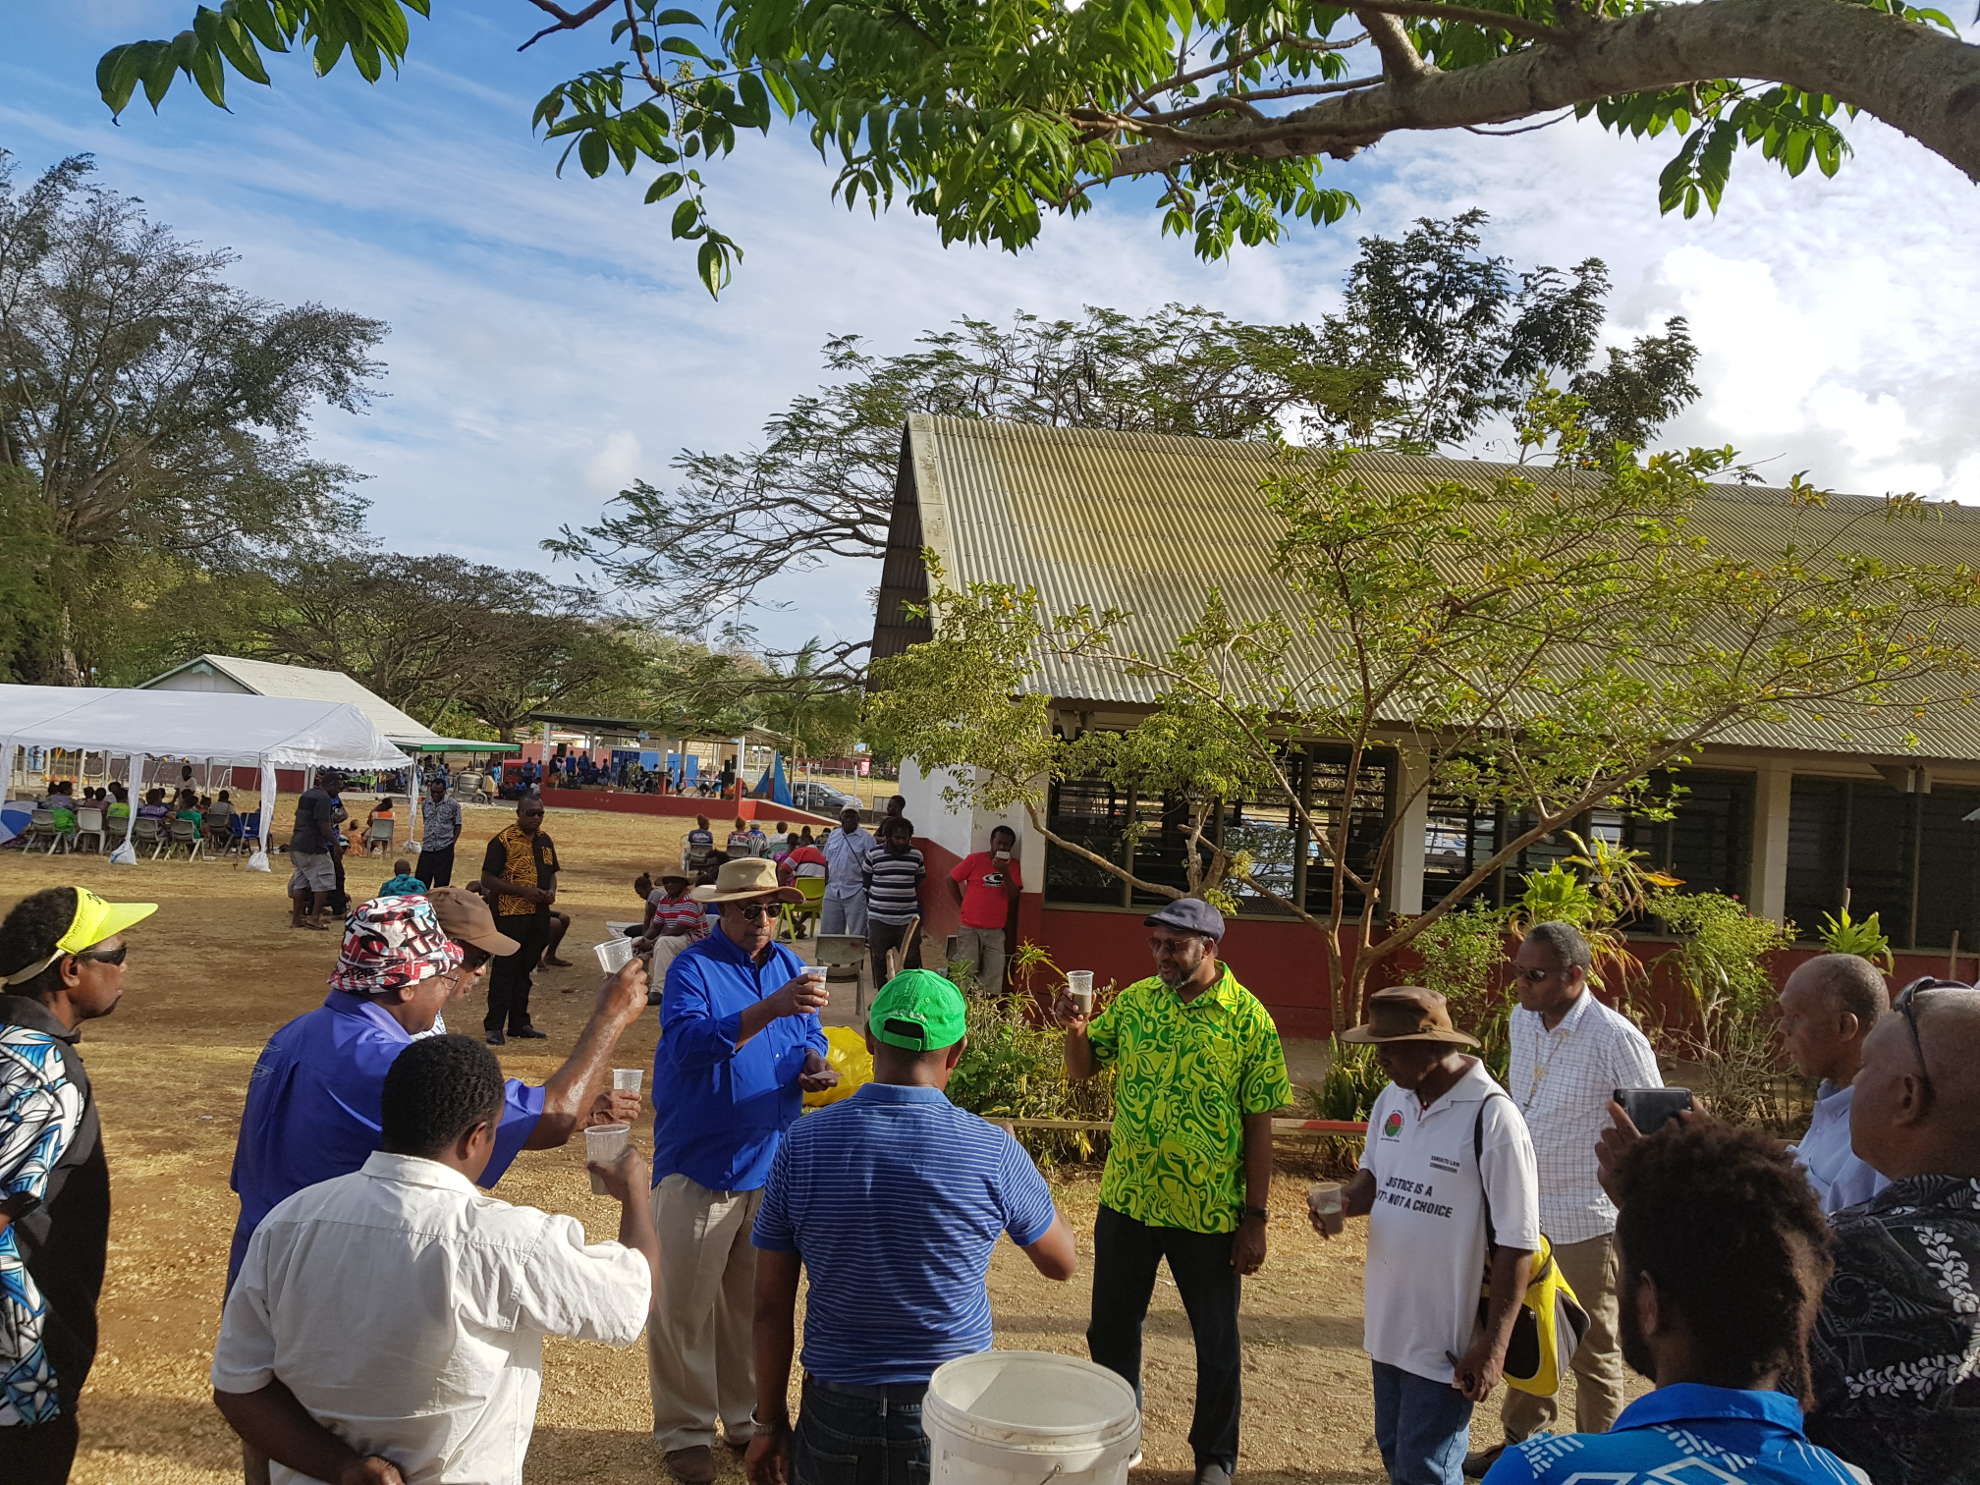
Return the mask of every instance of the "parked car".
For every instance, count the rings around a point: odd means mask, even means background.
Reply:
[[[864,813],[866,807],[860,800],[828,784],[816,781],[804,781],[796,784],[792,790],[795,807],[821,815],[835,818],[848,808]]]

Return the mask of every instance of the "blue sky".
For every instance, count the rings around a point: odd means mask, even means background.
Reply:
[[[1684,442],[1735,444],[1780,478],[1798,470],[1833,488],[1980,500],[1980,450],[1970,391],[1979,382],[1980,194],[1945,163],[1867,119],[1854,129],[1858,155],[1835,181],[1788,181],[1755,157],[1740,159],[1720,217],[1685,222],[1656,215],[1654,179],[1668,152],[1568,125],[1506,140],[1469,135],[1392,138],[1337,173],[1365,207],[1335,230],[1296,228],[1286,243],[1205,266],[1158,232],[1145,193],[1123,192],[1081,221],[1055,223],[1027,254],[941,248],[931,225],[900,212],[876,221],[829,203],[829,172],[800,138],[751,139],[717,171],[709,208],[748,252],[733,287],[711,303],[638,180],[552,177],[556,149],[530,136],[529,108],[549,86],[608,56],[604,33],[552,37],[517,55],[538,14],[519,0],[437,0],[403,74],[370,88],[346,65],[318,80],[299,57],[272,59],[273,90],[236,83],[226,115],[182,84],[155,117],[140,99],[113,128],[93,92],[94,59],[110,44],[183,28],[195,0],[14,0],[0,20],[0,141],[29,173],[77,150],[96,154],[102,184],[137,196],[181,233],[240,253],[235,282],[279,301],[321,300],[388,321],[386,397],[363,419],[326,411],[314,425],[317,452],[366,472],[375,529],[388,550],[446,550],[505,565],[541,565],[540,538],[591,515],[635,474],[663,485],[675,449],[742,447],[765,417],[818,380],[818,348],[827,335],[856,331],[888,351],[960,314],[1074,313],[1087,304],[1141,311],[1175,299],[1258,319],[1307,319],[1331,307],[1357,235],[1482,205],[1495,217],[1491,246],[1525,264],[1605,257],[1615,279],[1610,328],[1622,339],[1685,313],[1703,350],[1704,398],[1671,432]],[[866,636],[875,570],[849,562],[802,586],[798,607],[755,617],[767,641]]]

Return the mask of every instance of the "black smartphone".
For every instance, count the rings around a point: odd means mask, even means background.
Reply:
[[[1681,1112],[1692,1109],[1694,1105],[1691,1090],[1683,1088],[1649,1088],[1627,1089],[1614,1089],[1613,1097],[1641,1134],[1649,1136]]]

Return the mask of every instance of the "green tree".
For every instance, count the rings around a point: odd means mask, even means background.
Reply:
[[[1728,733],[1755,724],[1845,729],[1966,694],[1980,660],[1960,639],[1980,612],[1980,578],[1962,567],[1894,566],[1851,552],[1852,533],[1883,519],[1924,518],[1916,501],[1879,502],[1801,530],[1826,497],[1797,481],[1789,494],[1788,529],[1761,552],[1717,549],[1691,519],[1709,479],[1734,468],[1731,450],[1693,450],[1639,458],[1625,447],[1588,445],[1570,397],[1539,396],[1525,446],[1555,464],[1483,470],[1477,482],[1363,485],[1345,451],[1291,451],[1261,495],[1282,526],[1274,563],[1282,588],[1244,594],[1241,614],[1213,590],[1190,631],[1143,645],[1123,640],[1130,614],[1050,611],[1036,592],[995,585],[934,586],[932,639],[875,665],[868,734],[876,746],[958,774],[953,803],[1026,810],[1034,828],[1061,850],[1148,893],[1178,893],[1051,829],[1043,809],[1045,780],[1098,777],[1165,801],[1192,893],[1260,896],[1319,931],[1337,1025],[1374,969],[1456,908],[1522,851],[1598,805],[1656,810],[1654,778]],[[1383,880],[1399,853],[1424,849],[1409,806],[1431,791],[1519,821],[1453,889],[1406,921],[1384,923]],[[1079,656],[1102,696],[1157,693],[1151,714],[1125,729],[1057,736],[1031,678],[1046,655]],[[1328,910],[1293,901],[1266,845],[1207,828],[1225,798],[1288,810],[1310,841]],[[1312,739],[1347,748],[1340,778],[1311,797],[1300,783],[1301,745]],[[1380,787],[1391,751],[1404,766],[1378,838],[1348,802]]]
[[[386,333],[382,323],[311,303],[291,309],[249,297],[223,281],[231,254],[198,249],[147,218],[139,202],[90,185],[87,158],[67,159],[24,186],[17,186],[12,155],[0,150],[0,465],[28,475],[44,512],[38,524],[62,549],[46,578],[52,621],[48,640],[16,655],[15,670],[28,679],[76,683],[88,678],[90,619],[118,606],[105,601],[123,564],[151,553],[214,570],[245,571],[251,553],[307,530],[334,535],[354,529],[362,506],[351,496],[355,473],[306,456],[307,418],[318,403],[360,412],[379,368],[367,355]]]
[[[649,0],[594,1],[574,8],[528,0],[549,31],[610,32],[598,64],[547,94],[533,119],[588,174],[652,172],[648,203],[672,201],[671,235],[695,246],[701,279],[717,291],[740,252],[711,216],[704,193],[742,135],[768,132],[778,114],[801,122],[830,168],[835,199],[877,212],[897,200],[934,221],[944,240],[1022,247],[1036,239],[1047,215],[1079,216],[1111,182],[1136,179],[1159,186],[1161,231],[1189,238],[1202,257],[1277,238],[1289,221],[1335,222],[1355,204],[1322,170],[1394,135],[1583,119],[1618,133],[1677,141],[1659,187],[1664,210],[1716,209],[1736,153],[1747,148],[1796,176],[1811,164],[1833,175],[1849,152],[1842,124],[1860,110],[1884,121],[1980,180],[1980,56],[1942,11],[1894,0],[1368,0],[1343,6],[1312,0],[1011,0],[989,5],[921,0],[724,0],[713,17]],[[307,47],[320,74],[348,55],[368,80],[399,64],[411,42],[406,13],[427,15],[428,0],[227,0],[174,38],[120,45],[100,60],[97,85],[110,109],[121,112],[141,86],[154,108],[181,74],[221,105],[229,73],[267,83],[260,51]]]
[[[1569,270],[1518,267],[1482,248],[1483,210],[1446,220],[1422,220],[1401,238],[1366,237],[1348,274],[1345,309],[1311,324],[1261,325],[1174,303],[1141,318],[1103,307],[1051,322],[1021,312],[1008,327],[969,317],[921,336],[912,352],[878,357],[853,335],[827,342],[824,361],[836,379],[772,416],[754,447],[737,452],[681,451],[669,489],[637,480],[596,520],[545,544],[559,555],[589,559],[660,614],[699,616],[738,599],[779,605],[794,575],[830,559],[883,555],[901,459],[901,423],[913,413],[1226,439],[1297,438],[1426,452],[1472,438],[1488,420],[1516,413],[1537,375],[1564,378],[1587,403],[1594,434],[1641,444],[1695,396],[1695,351],[1682,318],[1593,364],[1610,283],[1605,265],[1592,257]],[[843,673],[856,645],[818,656],[826,669]]]

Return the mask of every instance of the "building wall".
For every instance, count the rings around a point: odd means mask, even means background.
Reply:
[[[185,692],[230,694],[251,694],[246,687],[218,672],[201,666],[179,671],[157,682],[151,689]]]

